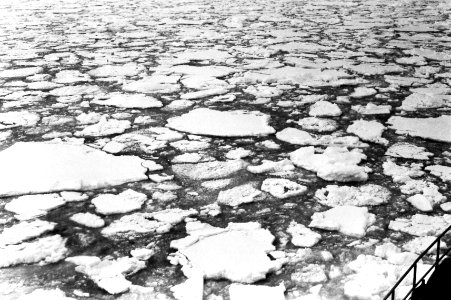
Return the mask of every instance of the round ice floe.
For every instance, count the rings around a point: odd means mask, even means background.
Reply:
[[[218,111],[205,108],[199,108],[181,116],[168,119],[167,126],[173,129],[194,134],[214,136],[228,137],[257,136],[268,135],[275,132],[274,128],[268,125],[270,116],[254,111]]]

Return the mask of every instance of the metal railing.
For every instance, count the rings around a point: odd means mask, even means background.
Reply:
[[[441,256],[440,253],[441,240],[451,229],[450,225],[446,230],[441,233],[434,241],[434,242],[430,244],[428,248],[424,251],[420,255],[409,268],[398,280],[391,290],[387,294],[383,299],[384,300],[390,299],[391,300],[395,300],[396,289],[407,276],[413,271],[413,276],[412,287],[406,295],[401,299],[406,300],[411,298],[414,291],[421,284],[425,284],[425,279],[432,270],[436,268],[447,254],[451,251],[451,247],[446,250]],[[422,258],[428,254],[429,250],[433,248],[436,245],[435,262],[429,269],[421,278],[417,279],[417,264]]]

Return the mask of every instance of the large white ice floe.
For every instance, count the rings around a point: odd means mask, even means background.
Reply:
[[[65,247],[66,239],[61,237],[60,235],[53,235],[34,240],[30,242],[25,242],[15,245],[0,246],[0,268],[12,266],[19,264],[24,264],[37,263],[44,264],[57,262],[63,259],[69,250]]]
[[[83,259],[84,257],[70,257],[65,260],[76,264],[75,270],[88,276],[98,286],[111,294],[117,294],[125,292],[131,287],[132,283],[125,278],[125,276],[131,275],[146,267],[146,262],[134,257],[120,257],[115,260],[106,259],[102,260],[96,257],[86,257],[87,259]]]
[[[303,194],[307,191],[307,187],[290,180],[282,178],[268,178],[263,181],[261,186],[261,190],[269,193],[273,196],[280,199],[284,199],[290,197],[297,196]]]
[[[285,300],[285,296],[284,294],[286,287],[282,284],[274,287],[261,285],[248,285],[234,283],[234,284],[230,285],[229,290],[229,294],[230,300],[247,300],[251,299],[268,300]]]
[[[192,180],[203,180],[218,179],[228,177],[234,174],[243,169],[247,166],[246,162],[242,160],[230,160],[226,161],[216,161],[193,164],[176,164],[172,166],[172,169],[175,174],[181,177],[186,177]]]
[[[271,134],[275,132],[274,128],[268,125],[270,117],[262,113],[254,111],[219,111],[206,108],[200,108],[191,111],[188,113],[178,117],[168,118],[166,127],[167,126],[173,129],[194,134],[225,137],[258,136],[262,136]]]
[[[31,112],[25,111],[11,111],[9,112],[4,112],[0,113],[0,130],[13,128],[18,127],[30,127],[35,125],[39,122],[40,118],[39,114]]]
[[[114,156],[88,146],[62,143],[28,142],[19,142],[0,152],[0,183],[0,196],[6,196],[69,190],[88,190],[123,184],[124,183],[145,180],[147,168],[142,165],[145,161],[138,157],[130,156]]]
[[[144,94],[126,94],[117,93],[110,95],[109,99],[103,100],[98,100],[92,101],[93,104],[112,106],[123,108],[159,108],[163,106],[161,102],[155,98]]]
[[[22,242],[39,236],[45,233],[54,229],[57,223],[40,220],[35,220],[28,222],[25,221],[4,229],[0,235],[0,247],[6,245],[17,244]]]
[[[368,208],[346,205],[344,206],[337,206],[324,212],[317,212],[313,214],[311,223],[308,225],[311,227],[327,230],[338,231],[343,234],[356,237],[361,237],[365,236],[367,228],[375,222],[375,215],[368,212]]]
[[[385,203],[390,199],[391,193],[387,188],[373,184],[366,184],[358,187],[352,186],[344,186],[330,185],[316,191],[315,196],[321,204],[333,207],[336,206],[349,205],[356,206],[379,205]]]
[[[451,128],[451,115],[443,115],[436,118],[408,118],[397,116],[393,116],[386,122],[392,126],[389,127],[395,130],[397,134],[404,134],[412,136],[444,142],[451,142],[451,130],[448,129]]]
[[[243,204],[258,201],[264,199],[264,194],[259,190],[255,188],[256,184],[251,182],[252,183],[248,183],[238,186],[234,187],[230,189],[219,192],[217,200],[217,203],[230,206],[235,207],[241,204]]]
[[[233,282],[248,283],[252,283],[265,278],[267,273],[279,270],[282,266],[285,260],[271,260],[267,254],[276,249],[273,245],[274,237],[268,230],[261,228],[260,224],[254,222],[246,223],[231,223],[225,228],[219,228],[197,222],[189,222],[186,226],[186,230],[189,235],[182,239],[171,241],[171,247],[179,250],[168,259],[174,264],[179,264],[183,265],[182,271],[189,277],[190,270],[194,269],[202,273],[206,278],[219,279],[224,278]]]
[[[290,160],[297,166],[312,171],[316,172],[319,177],[325,180],[332,181],[346,182],[355,181],[365,181],[369,178],[367,173],[371,171],[370,168],[358,166],[361,161],[367,157],[358,149],[354,149],[349,152],[346,148],[338,147],[329,147],[325,149],[324,153],[320,154],[315,154],[315,147],[302,147],[290,154]]]
[[[287,229],[287,233],[288,233],[292,236],[291,241],[293,245],[300,247],[312,247],[318,243],[321,239],[321,234],[317,233],[303,225],[292,221]]]
[[[104,228],[101,232],[104,236],[111,237],[118,235],[129,235],[147,233],[155,232],[160,233],[168,232],[174,225],[181,222],[188,217],[199,214],[195,209],[183,210],[179,208],[174,208],[172,209],[168,209],[152,213],[135,213],[130,215],[126,215],[119,219],[114,221],[108,226]]]
[[[134,190],[129,189],[117,195],[113,194],[101,194],[94,198],[91,202],[96,207],[96,211],[101,214],[106,215],[114,214],[125,213],[140,209],[143,203],[147,200],[147,196],[145,194],[134,191]]]
[[[352,133],[360,137],[363,141],[367,141],[381,144],[386,145],[388,144],[388,140],[381,137],[385,129],[386,129],[384,125],[376,121],[357,120],[353,122],[353,124],[348,127],[347,130],[348,133]]]
[[[451,215],[435,216],[431,216],[420,214],[416,214],[411,217],[411,219],[403,218],[398,218],[390,222],[389,229],[404,232],[412,235],[419,236],[436,236],[440,234],[446,228],[451,225]]]
[[[16,214],[16,218],[22,220],[26,219],[30,219],[47,214],[47,212],[51,210],[61,206],[67,202],[60,195],[53,193],[51,194],[46,194],[26,195],[15,198],[5,205],[5,210],[12,212]]]

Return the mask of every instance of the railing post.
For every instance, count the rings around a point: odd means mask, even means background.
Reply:
[[[416,277],[417,269],[417,265],[415,262],[413,270],[413,287],[415,290],[416,286]]]
[[[439,262],[440,256],[440,237],[437,242],[437,247],[436,262],[437,267],[436,265],[437,268]]]
[[[395,300],[395,289],[394,291],[393,289],[392,294],[391,300]]]

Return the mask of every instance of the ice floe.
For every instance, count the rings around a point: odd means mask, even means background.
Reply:
[[[317,233],[303,225],[292,221],[287,229],[287,233],[288,233],[292,236],[291,241],[293,245],[300,247],[312,247],[318,243],[321,239],[321,234]]]
[[[219,111],[206,108],[201,108],[190,111],[190,112],[179,117],[175,117],[168,119],[167,127],[177,130],[194,134],[229,137],[252,136],[258,136],[273,134],[275,131],[272,127],[268,125],[269,120],[269,116],[258,112],[252,111],[248,112],[244,111]]]
[[[307,187],[299,184],[290,180],[282,178],[268,178],[263,181],[261,186],[261,190],[269,193],[276,198],[283,199],[303,194],[307,191]]]
[[[0,247],[0,267],[2,268],[15,265],[36,263],[45,264],[57,262],[64,259],[68,251],[65,245],[67,240],[59,235],[52,235],[16,245],[9,245]]]
[[[345,186],[329,185],[324,188],[317,190],[314,197],[317,198],[320,203],[331,207],[347,205],[358,206],[368,206],[379,205],[385,203],[387,203],[390,198],[391,194],[387,188],[373,184],[366,184],[358,187],[352,186]]]
[[[356,237],[361,237],[365,236],[367,228],[375,222],[375,215],[368,212],[367,207],[359,207],[347,205],[342,206],[337,206],[324,212],[318,212],[313,214],[311,223],[308,225],[311,227],[327,230],[338,231],[343,234]]]
[[[397,116],[393,116],[386,122],[391,125],[390,128],[394,129],[397,134],[404,134],[412,136],[417,137],[443,142],[451,142],[451,131],[448,129],[451,128],[451,116],[445,115],[435,118],[408,118]]]
[[[320,154],[315,154],[315,147],[303,147],[291,153],[290,154],[290,160],[297,166],[312,171],[316,172],[319,177],[325,180],[332,181],[346,182],[355,181],[367,181],[370,168],[358,166],[362,159],[366,159],[366,156],[356,148],[349,152],[346,148],[334,147],[329,147],[325,149],[324,153]]]
[[[274,237],[268,230],[261,228],[260,224],[255,222],[245,223],[231,223],[225,228],[219,228],[197,222],[191,222],[186,224],[186,230],[189,235],[185,238],[171,242],[171,247],[179,250],[169,258],[173,264],[180,264],[183,266],[182,270],[185,274],[189,274],[189,269],[194,269],[204,274],[205,278],[223,279],[228,279],[233,282],[248,283],[252,283],[265,278],[267,273],[273,272],[279,270],[284,262],[283,260],[271,260],[267,254],[276,249],[272,244]]]
[[[89,190],[136,181],[146,180],[146,168],[142,166],[143,160],[137,157],[129,156],[123,156],[117,157],[87,146],[61,143],[27,142],[19,142],[0,152],[0,181],[4,184],[0,185],[0,196],[19,195],[33,193],[41,193],[70,190]],[[52,172],[43,172],[43,170],[52,170]],[[33,156],[28,154],[33,152]]]
[[[217,200],[217,203],[230,206],[235,207],[241,204],[243,204],[258,201],[264,199],[264,194],[259,190],[255,188],[256,184],[254,183],[249,183],[242,185],[226,190],[219,192]]]
[[[145,194],[134,191],[134,190],[129,189],[117,195],[113,194],[102,194],[92,199],[92,203],[96,207],[96,211],[101,214],[106,215],[122,213],[125,213],[140,209],[143,203],[147,200],[147,196]]]

